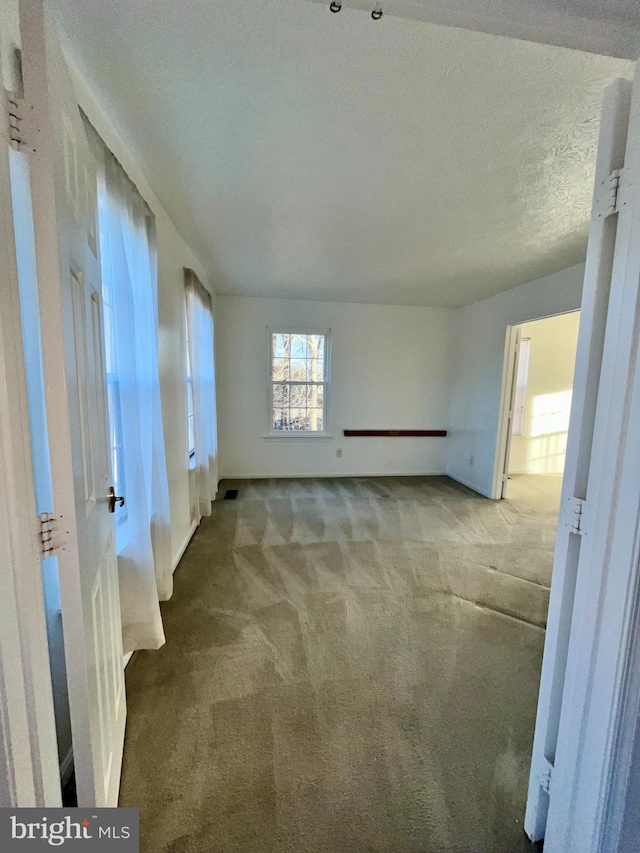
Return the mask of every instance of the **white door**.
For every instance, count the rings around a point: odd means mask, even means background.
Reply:
[[[15,220],[10,165],[23,156],[10,148],[16,121],[8,116],[16,110],[6,102],[5,91],[16,92],[20,87],[19,75],[0,73],[0,96],[8,109],[0,128],[0,268],[3,274],[0,289],[0,677],[1,710],[0,715],[0,807],[34,807],[60,805],[60,780],[55,735],[55,724],[41,566],[41,556],[31,449],[16,248],[14,236],[21,219]],[[0,50],[8,48],[13,34],[6,31],[0,34]],[[1,73],[7,70],[4,54],[0,57]]]
[[[639,253],[629,249],[640,242],[637,230],[632,237],[631,218],[638,224],[638,187],[635,173],[640,163],[640,94],[637,81],[633,89],[636,130],[628,133],[632,87],[627,80],[616,80],[607,89],[603,106],[585,276],[572,405],[542,673],[525,826],[526,832],[534,841],[545,837],[545,849],[552,853],[599,850],[595,827],[604,792],[600,789],[606,744],[613,738],[614,692],[595,694],[602,609],[606,601],[607,557],[615,542],[610,528],[602,528],[621,510],[617,500],[628,413],[627,384],[633,371],[631,354],[637,339]],[[616,598],[617,613],[608,622],[611,658],[603,663],[605,672],[613,675],[624,642],[619,629],[626,605],[624,592]],[[594,699],[607,718],[594,733],[590,704]],[[617,171],[624,167],[620,190],[616,198]],[[618,566],[628,579],[633,561]],[[603,761],[592,763],[598,753]]]
[[[110,483],[100,265],[98,257],[96,175],[74,93],[54,27],[48,17],[51,5],[40,0],[19,0],[25,104],[24,135],[30,161],[47,411],[54,499],[54,542],[59,565],[64,639],[76,777],[79,805],[116,806],[126,720],[119,595],[113,519],[108,498]]]

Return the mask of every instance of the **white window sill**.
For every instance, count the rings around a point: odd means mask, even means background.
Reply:
[[[286,440],[291,439],[296,441],[309,440],[313,441],[322,440],[333,440],[333,435],[325,433],[300,432],[288,431],[281,431],[283,432],[263,434],[263,438],[267,440]]]

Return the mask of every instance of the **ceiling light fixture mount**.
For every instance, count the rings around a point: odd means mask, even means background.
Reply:
[[[332,0],[329,7],[332,13],[336,13],[340,12],[342,7],[342,3],[337,0]]]
[[[371,13],[371,18],[376,21],[381,19],[383,15],[383,10],[380,4],[381,3],[377,3],[375,7]]]

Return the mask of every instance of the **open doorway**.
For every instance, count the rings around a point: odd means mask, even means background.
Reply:
[[[554,505],[559,504],[564,468],[580,317],[580,310],[560,315],[548,317],[511,327],[507,336],[506,368],[507,390],[503,415],[505,435],[501,491],[501,498],[520,499]]]

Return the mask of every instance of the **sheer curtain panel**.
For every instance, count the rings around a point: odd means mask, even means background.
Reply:
[[[103,280],[106,361],[110,375],[108,383],[113,476],[125,498],[125,505],[116,520],[116,532],[124,651],[159,648],[165,642],[159,603],[172,595],[172,576],[169,501],[158,367],[157,263],[155,221],[153,215],[119,163],[89,124],[89,134],[100,163],[99,194],[100,249]]]
[[[217,464],[217,431],[214,358],[214,326],[211,296],[191,269],[185,269],[185,279],[187,327],[194,420],[195,448],[195,472],[197,496],[200,515],[211,516],[211,505],[216,495],[218,479]]]

